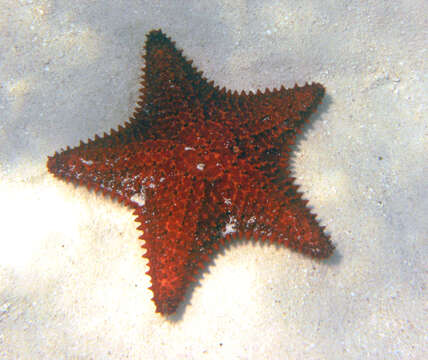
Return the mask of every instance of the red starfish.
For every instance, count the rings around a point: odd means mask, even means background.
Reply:
[[[187,288],[214,250],[234,237],[260,239],[278,243],[317,258],[327,258],[335,249],[307,207],[288,172],[290,146],[324,95],[324,87],[316,83],[299,87],[246,94],[221,90],[206,80],[176,48],[173,42],[160,31],[150,31],[147,37],[142,95],[135,112],[129,123],[108,135],[90,140],[73,149],[69,148],[49,158],[47,165],[50,172],[65,180],[107,194],[134,209],[143,234],[145,256],[148,260],[156,311],[165,314],[174,314]]]

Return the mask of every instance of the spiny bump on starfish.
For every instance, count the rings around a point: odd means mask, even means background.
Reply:
[[[325,90],[322,85],[315,83],[291,89],[279,89],[240,93],[215,86],[213,81],[208,81],[160,30],[153,30],[146,37],[141,94],[132,117],[122,126],[101,137],[97,135],[73,149],[68,148],[49,158],[47,164],[49,171],[59,178],[109,196],[134,209],[145,251],[143,256],[148,259],[148,274],[152,281],[151,289],[157,312],[164,314],[174,313],[182,300],[187,289],[213,252],[237,237],[279,243],[316,258],[326,258],[333,252],[334,247],[303,199],[289,172],[290,146],[323,97]]]

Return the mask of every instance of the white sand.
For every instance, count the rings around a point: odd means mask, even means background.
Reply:
[[[2,0],[0,19],[0,359],[58,359],[62,358],[99,359],[428,359],[428,233],[427,26],[428,2],[424,0],[406,1],[188,1],[72,1]],[[148,277],[131,211],[109,200],[54,179],[46,170],[46,156],[67,145],[73,146],[126,121],[136,103],[144,35],[153,28],[162,28],[211,79],[232,89],[247,90],[316,81],[326,85],[327,96],[312,125],[307,127],[294,153],[294,172],[313,208],[338,248],[332,260],[319,263],[283,248],[242,241],[219,254],[190,293],[175,320],[167,320],[154,312]]]

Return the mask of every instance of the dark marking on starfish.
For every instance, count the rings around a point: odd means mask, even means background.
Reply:
[[[116,199],[133,209],[145,248],[152,285],[153,297],[157,312],[168,314],[174,313],[188,288],[215,250],[233,238],[251,238],[281,244],[315,258],[327,258],[335,248],[310,211],[288,170],[291,144],[321,100],[325,92],[324,86],[316,83],[295,88],[252,93],[226,91],[208,81],[159,29],[147,34],[144,59],[145,65],[140,100],[129,122],[115,130],[73,148],[69,148],[49,158],[47,164],[49,171],[56,176],[77,185],[82,185]]]

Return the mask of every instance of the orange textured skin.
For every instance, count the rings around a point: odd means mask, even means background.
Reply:
[[[49,158],[47,164],[49,171],[56,176],[77,185],[83,185],[117,199],[133,209],[139,223],[149,268],[156,311],[165,314],[174,313],[184,296],[185,292],[213,251],[226,242],[238,237],[259,239],[281,244],[316,258],[327,258],[335,249],[310,211],[289,174],[290,146],[323,97],[325,90],[323,86],[315,83],[301,87],[253,93],[233,93],[219,88],[206,80],[176,48],[174,43],[159,30],[153,30],[147,36],[145,47],[145,65],[140,100],[133,116],[124,126],[73,148],[69,148]]]

